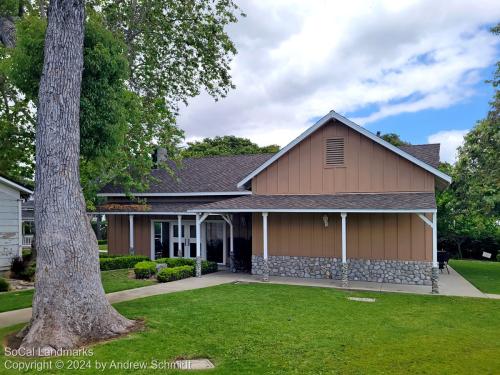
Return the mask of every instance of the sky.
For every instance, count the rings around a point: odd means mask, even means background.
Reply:
[[[186,133],[186,142],[221,135],[235,135],[249,138],[260,145],[276,144],[284,146],[332,109],[373,132],[396,133],[413,144],[441,143],[441,160],[454,162],[457,147],[462,143],[464,134],[487,113],[493,90],[484,80],[491,78],[500,54],[500,38],[491,34],[488,29],[500,21],[500,7],[498,0],[448,1],[425,0],[398,1],[270,0],[236,0],[247,16],[227,29],[238,50],[233,60],[231,73],[236,87],[227,97],[216,102],[206,94],[193,98],[187,107],[181,109],[178,124]]]

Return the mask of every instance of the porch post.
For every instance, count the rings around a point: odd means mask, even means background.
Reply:
[[[22,199],[18,199],[18,232],[19,230],[18,237],[18,256],[22,258],[23,238],[23,230],[22,211]]]
[[[130,255],[134,255],[135,251],[134,246],[134,215],[129,215],[129,253]]]
[[[178,215],[178,253],[180,253],[182,248],[182,256],[184,257],[185,248],[181,245],[182,233],[182,215]]]
[[[262,215],[263,219],[263,281],[268,281],[269,279],[269,275],[268,254],[268,225],[267,227],[268,221],[267,222],[268,217],[268,213],[263,211]]]
[[[439,278],[439,267],[437,259],[437,212],[434,212],[432,216],[432,233],[433,237],[432,244],[432,273],[431,277],[432,287],[432,293],[436,294],[439,293],[439,288],[438,284]]]
[[[342,287],[347,287],[348,285],[348,269],[346,249],[346,221],[347,213],[343,212],[341,214],[341,219],[342,223],[341,224],[342,228],[341,233],[342,231],[342,264],[341,269],[342,283]]]
[[[235,262],[234,251],[234,238],[233,225],[232,218],[229,223],[230,233],[230,271],[234,273],[235,272],[236,272]]]
[[[197,277],[201,277],[201,220],[200,215],[198,212],[196,215],[196,275]]]

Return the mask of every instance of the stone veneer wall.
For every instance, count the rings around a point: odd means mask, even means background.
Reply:
[[[401,284],[427,285],[431,285],[432,267],[432,262],[418,261],[385,260],[348,259],[348,280],[355,280],[381,282]],[[341,280],[341,259],[337,258],[315,257],[283,256],[268,256],[269,276],[281,276],[322,279],[323,278]],[[263,275],[264,266],[263,257],[261,256],[252,255],[252,274],[259,275]]]

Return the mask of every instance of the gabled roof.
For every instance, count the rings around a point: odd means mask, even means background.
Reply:
[[[164,169],[154,169],[151,173],[153,180],[146,191],[134,194],[138,196],[191,196],[214,195],[243,195],[251,192],[244,190],[239,190],[236,186],[239,181],[269,159],[274,154],[247,154],[249,155],[216,156],[197,158],[187,158],[183,160],[181,168],[174,168],[174,176],[172,176]],[[119,186],[109,184],[103,188],[99,194],[101,196],[123,196],[125,191]]]
[[[33,191],[32,191],[18,183],[4,177],[0,176],[0,183],[4,183],[4,184],[21,192],[28,194],[33,194]]]
[[[330,112],[305,131],[294,140],[241,180],[237,184],[238,188],[242,188],[256,176],[298,144],[321,127],[326,124],[331,120],[336,120],[365,136],[384,147],[413,163],[433,174],[438,178],[448,183],[451,183],[451,177],[438,170],[435,166],[431,165],[411,154],[410,153],[408,148],[405,150],[397,147],[379,137],[334,111],[330,111]]]

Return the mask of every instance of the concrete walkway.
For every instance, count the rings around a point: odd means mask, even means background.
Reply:
[[[431,286],[406,285],[357,281],[350,281],[348,288],[342,288],[340,280],[320,279],[310,279],[283,277],[270,277],[268,282],[263,282],[261,277],[243,273],[232,273],[223,271],[196,278],[190,278],[167,283],[162,283],[144,287],[107,294],[108,301],[115,303],[151,296],[209,287],[234,282],[250,282],[305,286],[377,292],[392,292],[431,295]],[[454,270],[450,267],[450,275],[445,271],[441,273],[439,285],[440,295],[483,298],[500,299],[500,295],[482,293]],[[28,322],[31,317],[31,308],[23,309],[0,313],[0,328],[22,323]]]

